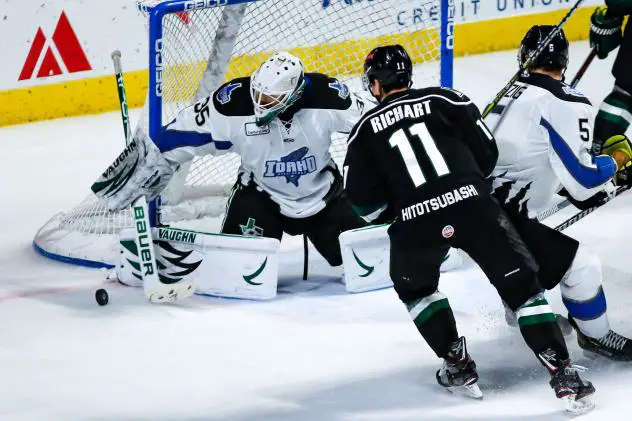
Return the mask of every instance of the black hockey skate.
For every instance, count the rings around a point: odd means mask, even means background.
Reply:
[[[595,389],[591,382],[582,380],[578,373],[587,370],[583,367],[574,365],[568,360],[559,360],[553,351],[548,350],[539,354],[539,357],[544,363],[551,375],[550,385],[554,390],[557,397],[565,402],[567,411],[576,414],[586,413],[594,408],[593,396]]]
[[[585,335],[581,332],[573,319],[569,316],[569,321],[575,330],[577,335],[577,339],[579,346],[583,349],[585,354],[590,357],[594,357],[600,355],[615,361],[632,361],[632,341],[629,339],[611,330],[605,335],[599,339],[592,338]]]
[[[437,371],[436,376],[437,382],[451,392],[460,394],[470,398],[478,399],[482,399],[483,395],[477,383],[479,378],[476,369],[476,365],[467,352],[466,341],[464,336],[453,343],[447,357],[444,360],[442,368]]]

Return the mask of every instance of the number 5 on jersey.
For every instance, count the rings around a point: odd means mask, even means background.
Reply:
[[[420,165],[414,152],[411,142],[416,141],[420,141],[429,159],[433,166],[438,177],[446,175],[450,173],[449,169],[444,158],[438,149],[434,140],[430,134],[425,123],[420,122],[413,125],[409,128],[409,132],[414,136],[410,138],[402,128],[397,131],[389,138],[389,144],[394,148],[398,148],[410,176],[416,188],[423,185],[426,181]]]

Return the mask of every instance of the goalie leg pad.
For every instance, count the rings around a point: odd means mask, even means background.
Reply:
[[[192,282],[195,286],[195,292],[199,294],[230,298],[268,300],[276,297],[278,277],[278,256],[280,243],[277,239],[206,233],[170,228],[154,228],[154,246],[160,279],[163,283],[170,284],[181,282]],[[117,269],[119,281],[127,285],[136,286],[143,285],[138,271],[139,265],[137,252],[133,247],[133,230],[121,232],[121,261]]]
[[[390,240],[388,234],[388,225],[377,225],[343,232],[339,238],[344,270],[344,280],[346,291],[351,292],[363,292],[385,288],[393,286],[390,274]],[[462,265],[462,258],[456,249],[450,249],[443,262],[440,269],[442,272],[456,270]]]

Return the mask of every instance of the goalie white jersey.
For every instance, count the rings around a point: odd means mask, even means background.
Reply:
[[[496,196],[513,210],[532,217],[549,207],[555,194],[563,187],[578,201],[586,200],[601,190],[613,175],[612,160],[608,157],[593,158],[589,152],[592,145],[592,130],[595,112],[588,99],[569,86],[546,75],[533,73],[526,77],[520,78],[486,118],[485,122],[494,134],[498,145],[499,157],[491,178]]]
[[[237,181],[243,185],[254,183],[265,192],[278,204],[283,215],[295,218],[304,218],[315,214],[324,208],[328,193],[340,183],[340,174],[330,154],[331,137],[334,132],[348,133],[361,116],[364,109],[364,101],[350,92],[346,85],[339,81],[321,74],[306,73],[306,89],[299,101],[265,126],[258,126],[255,121],[253,104],[250,95],[250,77],[235,79],[224,84],[210,97],[182,110],[166,128],[159,139],[152,139],[169,162],[184,163],[197,155],[220,154],[234,151],[242,157]]]

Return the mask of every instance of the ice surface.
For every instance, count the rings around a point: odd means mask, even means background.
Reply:
[[[0,239],[0,417],[3,421],[207,420],[256,421],[410,420],[447,421],[476,420],[521,421],[567,420],[563,407],[546,384],[547,376],[524,345],[518,332],[505,325],[503,312],[494,290],[468,261],[462,270],[442,275],[441,290],[449,296],[461,333],[468,337],[470,350],[479,365],[484,401],[466,401],[450,395],[435,384],[434,373],[439,364],[414,327],[392,289],[353,295],[347,294],[335,271],[315,256],[311,261],[312,277],[306,282],[298,280],[302,270],[301,251],[286,240],[279,297],[271,302],[260,303],[199,297],[178,305],[151,305],[144,302],[141,291],[109,284],[110,305],[98,307],[93,294],[106,272],[62,265],[37,255],[30,246],[35,231],[56,212],[71,208],[85,197],[91,183],[121,148],[122,130],[117,112],[0,129],[0,169],[3,233]],[[594,249],[603,260],[611,323],[624,334],[632,335],[630,299],[632,295],[628,232],[632,194],[628,192],[567,230]],[[590,361],[583,356],[572,338],[569,346],[578,362],[591,368],[585,375],[597,386],[597,408],[582,420],[627,420],[632,409],[629,365]],[[515,71],[514,51],[457,59],[455,85],[482,107]],[[597,104],[612,87],[611,60],[594,62],[580,87]],[[588,53],[587,42],[572,44],[570,78]],[[547,294],[555,310],[564,312],[557,290]],[[575,211],[571,206],[550,220],[552,225]]]

